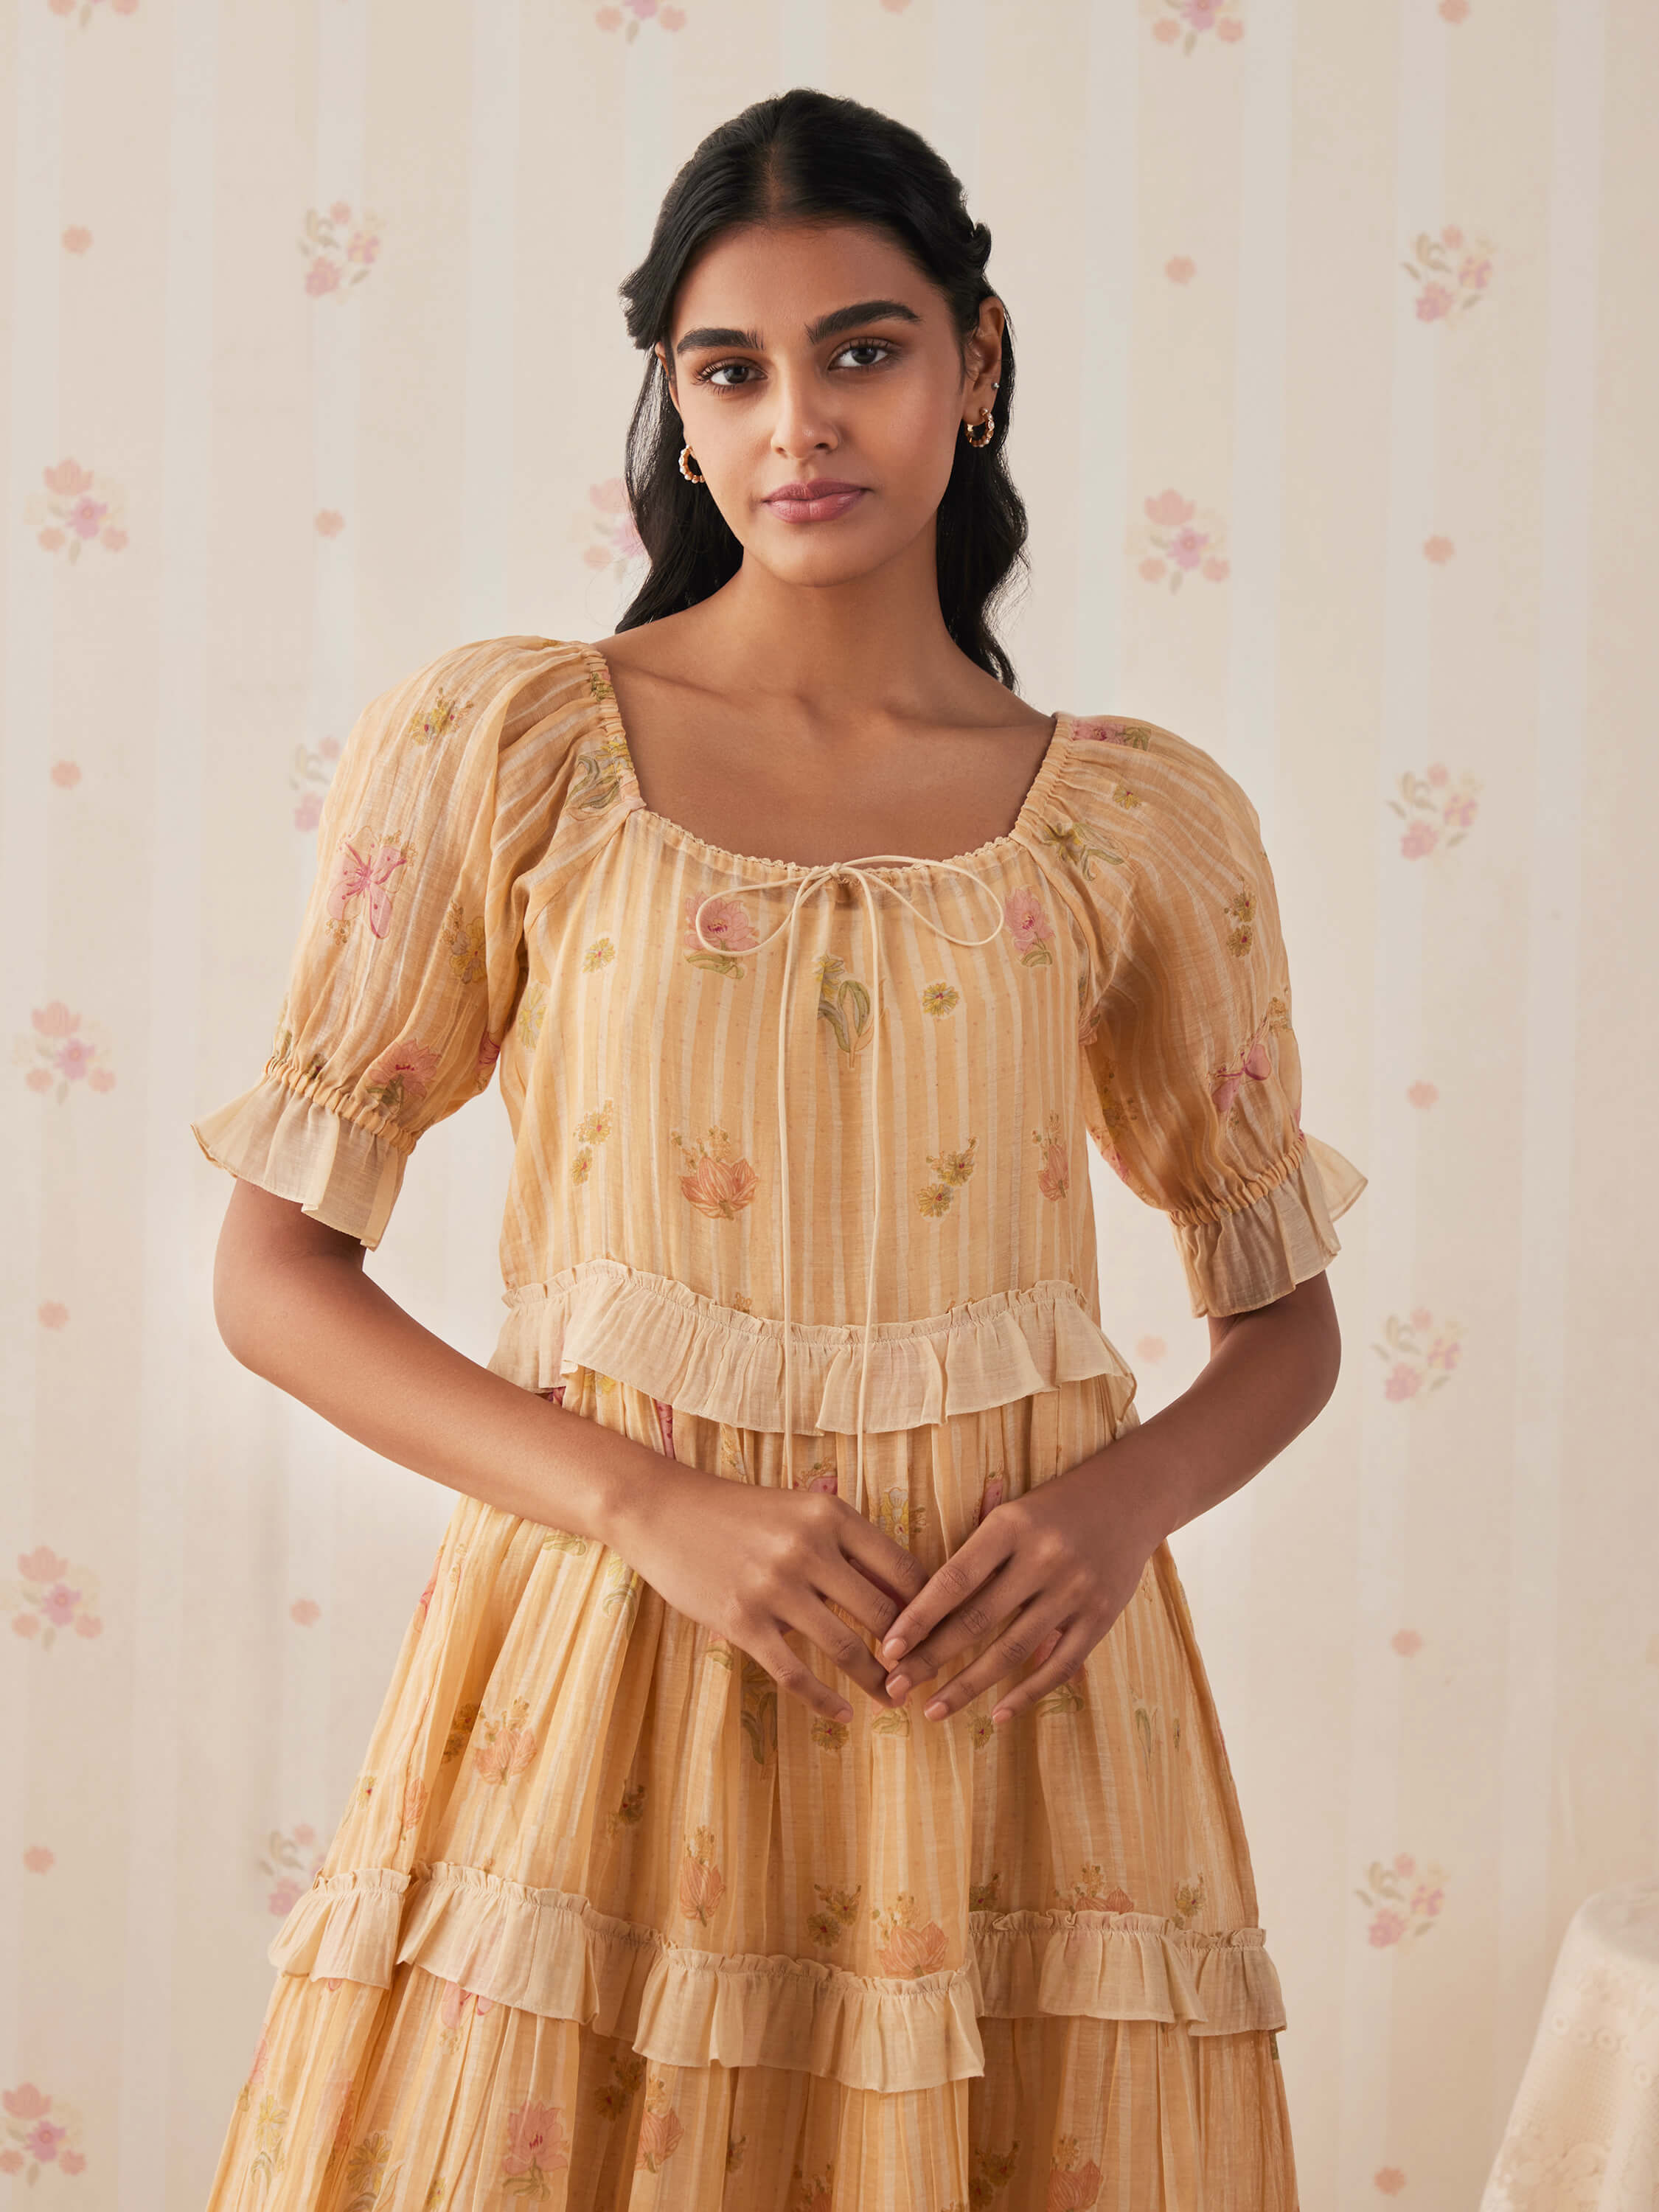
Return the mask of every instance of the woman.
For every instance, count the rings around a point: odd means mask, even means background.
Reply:
[[[1015,384],[1011,331],[955,177],[915,134],[858,105],[799,90],[749,109],[705,142],[674,182],[625,300],[648,368],[629,442],[629,491],[652,572],[615,636],[593,644],[511,635],[450,650],[365,710],[327,797],[317,878],[264,1079],[196,1128],[205,1152],[237,1176],[216,1272],[216,1312],[234,1355],[375,1449],[463,1492],[408,1632],[358,1784],[320,1871],[271,1946],[281,1974],[221,2158],[212,2209],[385,2205],[815,2212],[1292,2207],[1296,2186],[1273,2032],[1284,2022],[1222,1739],[1165,1536],[1264,1467],[1327,1401],[1340,1353],[1325,1267],[1362,1176],[1298,1127],[1299,1069],[1272,878],[1249,799],[1203,749],[1155,725],[1039,713],[1018,699],[988,611],[1021,556],[1024,515],[1001,461]],[[364,1276],[417,1134],[485,1087],[497,1065],[517,1146],[501,1249],[509,1316],[488,1371],[432,1337]],[[1140,1424],[1130,1373],[1099,1330],[1086,1136],[1140,1197],[1170,1213],[1213,1357],[1189,1391]]]

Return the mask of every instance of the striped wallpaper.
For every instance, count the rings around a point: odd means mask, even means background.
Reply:
[[[448,645],[498,633],[604,636],[637,574],[617,478],[638,369],[615,298],[672,174],[708,128],[792,82],[857,94],[930,135],[991,227],[1021,367],[1010,459],[1033,517],[1033,586],[1009,626],[1023,693],[1041,708],[1144,715],[1212,750],[1255,799],[1278,878],[1306,1073],[1305,1120],[1370,1176],[1331,1274],[1346,1343],[1336,1399],[1273,1468],[1175,1541],[1222,1714],[1291,2020],[1280,2046],[1308,2207],[1474,2207],[1522,2069],[1562,1928],[1589,1891],[1651,1871],[1659,1845],[1659,1609],[1649,1122],[1656,1085],[1653,721],[1659,23],[1637,0],[1397,0],[1322,8],[1261,0],[11,0],[2,22],[6,364],[0,881],[10,1073],[0,1098],[6,1313],[0,1332],[0,1674],[9,1769],[0,1803],[0,2170],[47,2205],[173,2212],[203,2198],[272,1977],[264,1948],[332,1830],[453,1494],[373,1458],[234,1365],[213,1332],[209,1273],[225,1193],[186,1127],[263,1066],[337,748],[362,703]],[[482,1359],[495,1340],[505,1121],[493,1101],[431,1133],[372,1272],[424,1320]],[[1103,1318],[1154,1409],[1188,1384],[1206,1354],[1165,1226],[1099,1173]]]

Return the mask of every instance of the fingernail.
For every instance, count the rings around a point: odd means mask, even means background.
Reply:
[[[852,1707],[844,1704],[836,1708],[832,1717],[836,1722],[840,1723],[850,1720],[852,1714]]]
[[[890,1696],[895,1702],[902,1703],[910,1686],[908,1678],[902,1674],[896,1674],[889,1678],[886,1686]]]
[[[890,1664],[894,1663],[903,1656],[908,1648],[907,1641],[902,1636],[890,1636],[884,1643],[881,1648]]]
[[[945,1717],[947,1710],[942,1700],[936,1699],[924,1708],[925,1717],[936,1720]]]

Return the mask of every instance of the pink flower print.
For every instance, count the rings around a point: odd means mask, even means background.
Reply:
[[[562,2107],[528,2100],[507,2115],[507,2144],[501,2160],[501,2177],[520,2183],[513,2194],[543,2199],[550,2194],[547,2178],[568,2169],[569,2163],[569,2146]]]
[[[1444,535],[1436,534],[1425,540],[1422,550],[1425,558],[1437,565],[1443,565],[1452,558],[1455,551],[1455,543]]]
[[[295,827],[304,833],[314,830],[319,825],[321,817],[321,795],[314,791],[307,791],[302,793],[294,812]]]
[[[1164,272],[1170,281],[1180,284],[1188,283],[1195,273],[1195,263],[1190,256],[1180,255],[1172,257],[1164,265]]]
[[[1433,1316],[1430,1310],[1420,1308],[1413,1309],[1409,1316],[1410,1325],[1414,1330],[1421,1331],[1429,1328],[1432,1323]]]
[[[384,1114],[393,1117],[420,1103],[427,1095],[441,1064],[439,1052],[410,1038],[387,1049],[371,1065],[363,1079],[365,1097],[374,1101]]]
[[[53,1063],[66,1080],[77,1080],[85,1075],[94,1056],[94,1049],[83,1037],[66,1038],[55,1054]]]
[[[352,235],[347,249],[347,258],[349,262],[366,266],[372,264],[378,257],[380,243],[379,235],[357,230]]]
[[[1449,319],[1456,297],[1450,289],[1437,282],[1431,282],[1425,286],[1417,299],[1416,311],[1419,320],[1428,322]]]
[[[73,1617],[75,1610],[80,1601],[81,1593],[60,1582],[55,1584],[40,1601],[39,1608],[44,1616],[57,1627],[66,1626]]]
[[[673,1438],[674,1431],[674,1415],[672,1405],[653,1398],[653,1403],[656,1416],[664,1455],[671,1458],[675,1456]]]
[[[1381,1948],[1397,1944],[1406,1934],[1407,1923],[1400,1913],[1384,1908],[1376,1913],[1369,1924],[1368,1937],[1372,1947]]]
[[[1410,1909],[1413,1914],[1430,1918],[1438,1917],[1444,1899],[1444,1887],[1419,1883],[1413,1892]]]
[[[1425,1109],[1437,1103],[1439,1096],[1437,1085],[1420,1079],[1409,1086],[1407,1092],[1407,1102],[1419,1109]]]
[[[1443,818],[1449,827],[1466,830],[1472,825],[1476,815],[1477,803],[1472,794],[1458,793],[1449,797],[1443,810]]]
[[[1417,1863],[1413,1855],[1407,1853],[1396,1854],[1392,1864],[1392,1871],[1401,1877],[1408,1877],[1415,1874]]]
[[[299,1883],[290,1879],[283,1879],[268,1894],[268,1909],[273,1917],[285,1918],[303,1893]]]
[[[501,1785],[530,1766],[538,1748],[535,1730],[527,1725],[528,1702],[521,1698],[516,1699],[500,1717],[481,1713],[477,1725],[473,1756],[476,1771],[485,1784]]]
[[[1411,1657],[1422,1649],[1424,1639],[1420,1632],[1412,1628],[1402,1628],[1395,1632],[1390,1640],[1393,1650],[1401,1656]]]
[[[1373,2178],[1373,2185],[1380,2193],[1389,2196],[1399,2194],[1406,2185],[1406,2176],[1402,2170],[1393,2166],[1384,2166],[1377,2170]],[[1452,3],[1452,0],[1443,0],[1442,13]]]
[[[750,914],[737,898],[716,895],[702,898],[689,894],[684,902],[682,945],[686,963],[737,980],[748,972],[738,954],[753,950],[758,939]]]
[[[698,1139],[696,1151],[684,1144],[678,1131],[671,1132],[671,1138],[680,1148],[689,1171],[678,1178],[683,1194],[696,1210],[712,1219],[732,1219],[752,1203],[759,1187],[757,1174],[746,1159],[732,1158],[732,1141],[720,1129],[711,1129],[707,1139]]]
[[[312,261],[305,277],[305,290],[311,297],[321,297],[336,291],[339,289],[341,271],[337,264],[325,257],[319,256]]]
[[[83,541],[98,537],[104,516],[108,513],[107,503],[96,501],[88,495],[76,501],[67,518],[70,529]]]
[[[331,204],[328,211],[330,222],[337,226],[345,224],[350,221],[351,210],[349,204],[341,201],[337,201]]]
[[[92,472],[83,469],[71,458],[66,458],[63,462],[43,470],[43,480],[48,490],[61,496],[74,497],[89,489],[93,482]]]
[[[1194,513],[1194,503],[1183,497],[1172,489],[1167,489],[1159,495],[1146,499],[1144,503],[1146,514],[1152,523],[1163,526],[1176,526],[1187,524]]]
[[[66,1573],[69,1563],[57,1555],[43,1544],[27,1555],[19,1554],[17,1563],[21,1575],[27,1580],[41,1583],[56,1583]]]
[[[1205,548],[1208,542],[1207,535],[1199,532],[1188,526],[1176,533],[1167,548],[1169,556],[1177,566],[1186,569],[1196,568],[1202,560]]]
[[[67,1037],[79,1026],[80,1016],[69,1009],[64,1002],[54,1000],[43,1008],[32,1010],[32,1024],[38,1034],[46,1036]]]
[[[1404,1401],[1415,1396],[1421,1389],[1423,1376],[1419,1368],[1406,1363],[1398,1363],[1384,1380],[1383,1390],[1385,1398],[1395,1402]]]
[[[1085,2212],[1097,2202],[1103,2172],[1095,2160],[1082,2160],[1079,2140],[1073,2136],[1062,2136],[1056,2142],[1046,2199],[1046,2212]]]
[[[1449,1372],[1455,1367],[1461,1356],[1462,1344],[1457,1338],[1438,1334],[1433,1339],[1425,1355],[1426,1364],[1430,1368]]]
[[[683,2123],[670,2108],[670,2087],[665,2078],[654,2075],[647,2080],[646,2098],[637,2139],[635,2170],[658,2172],[678,2146],[684,2133]]]
[[[1053,924],[1036,893],[1024,886],[1012,891],[1004,903],[1004,920],[1022,963],[1029,967],[1052,965],[1053,957],[1049,948],[1054,938]]]
[[[313,520],[313,526],[317,534],[325,538],[331,538],[340,534],[344,526],[344,517],[339,511],[325,509],[318,511]]]
[[[336,874],[325,902],[325,912],[331,921],[343,922],[349,902],[359,896],[364,898],[371,932],[378,939],[386,938],[398,872],[408,865],[409,855],[401,842],[390,837],[376,838],[371,831],[358,831],[355,839],[342,836],[337,854]]]
[[[55,1863],[55,1855],[47,1846],[33,1845],[26,1849],[22,1855],[24,1864],[28,1870],[37,1873],[46,1873]]]
[[[1419,819],[1410,822],[1401,841],[1401,850],[1404,857],[1413,860],[1425,857],[1435,850],[1439,842],[1437,830],[1428,822]]]
[[[882,1939],[875,1955],[883,1973],[910,1978],[938,1971],[949,1954],[949,1939],[941,1925],[933,1920],[918,1924],[916,1900],[911,1893],[901,1893],[888,1912],[872,1911]]]
[[[58,2149],[68,2131],[61,2124],[42,2118],[25,2138],[27,2153],[42,2165],[50,2164],[57,2159]]]
[[[1443,763],[1436,763],[1430,766],[1425,772],[1425,780],[1431,786],[1442,787],[1449,781],[1449,771]]]
[[[321,1607],[315,1600],[302,1597],[293,1601],[289,1609],[290,1617],[298,1626],[313,1626],[320,1616]]]
[[[71,788],[82,780],[82,771],[78,764],[71,760],[63,759],[54,763],[50,772],[52,781],[60,788]]]

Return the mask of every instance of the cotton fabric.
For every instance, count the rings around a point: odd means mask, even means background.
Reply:
[[[602,653],[586,643],[514,635],[459,647],[373,701],[353,730],[325,805],[314,881],[266,1070],[248,1092],[192,1125],[206,1156],[374,1246],[420,1133],[499,1079],[515,1139],[500,1249],[507,1315],[490,1366],[523,1388],[732,1481],[834,1488],[934,1570],[999,1504],[1102,1451],[1136,1424],[1134,1376],[1101,1330],[1086,1140],[1171,1224],[1196,1315],[1259,1307],[1328,1265],[1364,1176],[1300,1126],[1300,1069],[1273,877],[1249,799],[1206,751],[1157,725],[1062,713],[1012,831],[946,863],[886,856],[820,870],[723,851],[645,806]],[[610,1547],[462,1498],[410,1624],[357,1783],[319,1875],[270,1946],[280,1975],[225,2141],[209,2209],[409,2206],[893,2212],[1278,2210],[1297,2201],[1275,2036],[1285,2023],[1219,1725],[1168,1546],[1078,1675],[997,1729],[993,1690],[943,1723],[881,1710],[811,1646],[802,1653],[853,1705],[846,1724],[811,1714],[730,1641],[668,1607]]]

